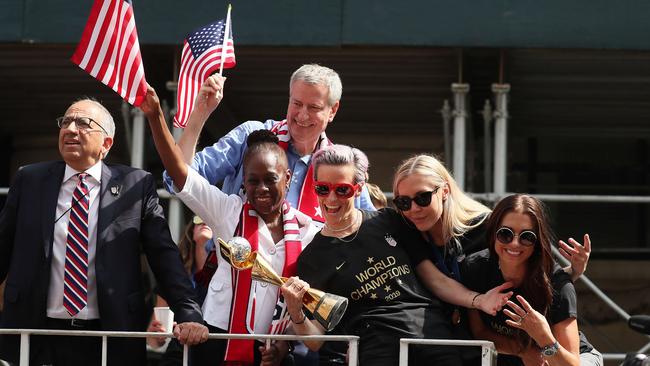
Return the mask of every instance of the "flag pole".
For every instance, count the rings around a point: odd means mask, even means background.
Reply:
[[[222,51],[219,75],[222,75],[223,71],[223,68],[226,57],[227,52],[226,48],[228,40],[231,36],[230,33],[231,13],[231,9],[232,7],[230,3],[228,6],[226,21],[225,25],[223,42],[222,47]]]

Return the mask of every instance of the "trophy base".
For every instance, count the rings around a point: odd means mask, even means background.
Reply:
[[[313,313],[315,319],[328,331],[333,330],[340,321],[346,311],[348,304],[348,299],[340,296],[328,293],[325,293],[319,300]]]

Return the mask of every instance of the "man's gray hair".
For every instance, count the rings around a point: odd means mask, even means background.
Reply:
[[[338,166],[351,165],[355,168],[354,179],[354,184],[360,183],[364,183],[366,180],[369,163],[367,156],[361,150],[345,145],[339,144],[335,144],[326,147],[318,151],[312,156],[312,160],[314,175],[314,179],[317,180],[316,176],[320,165],[331,165]]]
[[[328,102],[329,106],[332,106],[341,99],[342,91],[342,82],[337,72],[330,68],[316,64],[305,64],[295,71],[292,75],[290,81],[290,91],[294,82],[298,80],[308,84],[315,85],[320,84],[325,85],[328,89]]]
[[[96,105],[104,115],[101,121],[95,121],[103,127],[106,132],[108,136],[114,139],[115,131],[115,124],[112,116],[110,112],[96,99],[92,97],[81,97],[71,104],[75,104],[84,101],[88,101]],[[110,150],[109,148],[101,157],[102,159],[106,158]]]
[[[114,138],[116,127],[113,118],[111,114],[96,98],[90,97],[81,97],[73,102],[73,104],[84,101],[88,101],[93,103],[101,110],[104,115],[103,121],[95,121],[100,124],[106,131],[109,137]]]

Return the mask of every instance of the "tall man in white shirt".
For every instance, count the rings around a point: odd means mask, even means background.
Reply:
[[[192,299],[192,285],[182,266],[178,250],[172,239],[157,196],[153,177],[145,171],[125,166],[104,164],[103,160],[113,144],[115,125],[109,112],[99,102],[86,99],[71,104],[64,116],[57,119],[59,129],[59,150],[63,161],[44,162],[25,166],[17,173],[0,216],[0,282],[7,278],[1,327],[9,328],[88,330],[144,331],[148,320],[144,300],[139,253],[144,252],[160,286],[162,294],[168,301],[179,324],[174,331],[182,343],[195,344],[207,340],[207,329],[203,324],[199,306]],[[31,337],[30,364],[75,365],[100,365],[101,337],[53,337]],[[108,338],[108,365],[143,365],[146,361],[144,338]],[[0,358],[16,362],[18,358],[18,336],[2,336],[0,340]]]

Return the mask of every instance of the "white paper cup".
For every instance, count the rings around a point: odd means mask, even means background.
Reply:
[[[154,307],[154,315],[156,320],[160,321],[162,325],[165,329],[167,333],[171,333],[173,330],[174,313],[170,309],[169,307]]]

